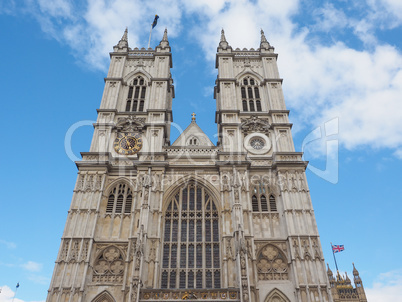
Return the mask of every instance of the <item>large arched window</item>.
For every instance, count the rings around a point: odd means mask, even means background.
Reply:
[[[109,195],[107,204],[106,209],[106,213],[112,213],[116,214],[125,213],[131,213],[133,195],[128,185],[124,184],[120,184],[118,185],[112,189]]]
[[[262,111],[260,95],[258,85],[256,81],[252,78],[248,76],[244,78],[241,82],[241,87],[242,107],[243,111],[248,111],[253,112],[255,111],[260,112]]]
[[[144,111],[144,105],[146,93],[146,83],[143,77],[139,76],[133,80],[132,85],[129,86],[128,97],[127,95],[126,111],[130,111],[135,112],[139,111],[140,112]]]
[[[162,261],[161,284],[161,288],[221,288],[220,271],[220,253],[219,218],[218,211],[212,197],[204,187],[194,183],[190,183],[177,191],[173,198],[169,201],[165,216],[163,252]]]

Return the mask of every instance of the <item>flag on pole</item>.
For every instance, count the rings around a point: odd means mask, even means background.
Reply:
[[[157,21],[159,18],[158,14],[157,16],[156,14],[154,20],[152,24],[152,29],[157,25]]]
[[[333,253],[337,253],[343,251],[344,251],[344,245],[332,245],[332,247]]]
[[[19,281],[16,286],[16,288],[19,288],[20,284],[19,286]]]

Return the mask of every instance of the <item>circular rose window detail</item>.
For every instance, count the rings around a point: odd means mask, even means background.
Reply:
[[[253,138],[250,142],[251,147],[252,147],[257,150],[261,150],[265,145],[265,141],[262,139],[258,137],[259,138]]]
[[[244,142],[244,146],[246,150],[253,154],[257,155],[261,155],[267,153],[271,148],[271,142],[267,135],[260,133],[253,133],[246,136]]]

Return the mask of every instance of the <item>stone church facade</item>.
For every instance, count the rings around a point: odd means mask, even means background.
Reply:
[[[274,50],[261,31],[261,43],[258,49],[232,49],[222,32],[216,58],[218,73],[214,95],[216,102],[216,121],[219,135],[216,147],[197,124],[194,113],[189,125],[174,143],[170,143],[170,125],[172,121],[172,100],[175,94],[171,75],[172,57],[166,30],[160,44],[154,49],[128,48],[127,31],[113,49],[110,66],[89,152],[82,153],[82,161],[76,162],[79,172],[48,295],[47,302],[112,302],[193,300],[247,302],[333,301],[305,173],[307,163],[302,160],[302,153],[295,151],[279,75]]]

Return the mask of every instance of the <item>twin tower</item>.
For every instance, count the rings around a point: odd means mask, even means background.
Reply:
[[[82,152],[82,161],[76,162],[79,172],[48,295],[47,302],[146,302],[191,300],[214,302],[366,301],[362,285],[353,289],[340,276],[328,278],[305,174],[307,163],[302,160],[302,153],[295,151],[282,90],[282,81],[277,70],[277,56],[262,32],[259,49],[232,49],[222,32],[216,56],[217,79],[214,94],[216,101],[217,145],[213,143],[197,124],[194,114],[190,124],[174,143],[170,142],[170,125],[172,121],[172,100],[175,94],[171,75],[172,57],[166,29],[160,44],[154,49],[128,48],[127,30],[110,55],[111,62],[89,152]],[[360,280],[357,272],[354,283]],[[345,282],[338,288],[339,279]]]

